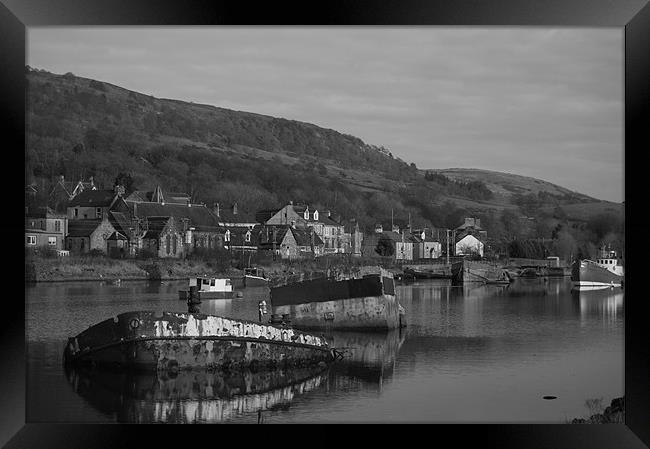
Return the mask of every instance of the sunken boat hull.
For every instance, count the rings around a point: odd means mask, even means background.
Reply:
[[[489,284],[500,283],[507,284],[511,278],[506,270],[493,264],[476,261],[463,260],[452,264],[452,284],[461,285],[468,283],[491,283]]]
[[[87,364],[109,366],[117,366],[148,370],[217,369],[233,370],[307,366],[333,360],[332,353],[325,339],[295,330],[283,327],[202,314],[164,312],[160,313],[139,311],[124,313],[94,325],[78,335],[69,339],[64,352],[65,364]]]
[[[269,284],[269,280],[265,278],[259,276],[245,275],[243,278],[243,286],[246,287],[253,287],[268,286]]]
[[[289,317],[291,323],[295,328],[329,330],[383,330],[399,328],[402,322],[400,318],[400,307],[395,295],[394,278],[383,269],[381,274],[364,276],[360,279],[350,279],[339,281],[327,279],[310,280],[271,289],[272,313],[277,316]]]

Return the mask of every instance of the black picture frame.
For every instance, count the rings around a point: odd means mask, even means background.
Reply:
[[[0,122],[6,130],[3,139],[5,201],[10,200],[1,224],[7,253],[4,272],[9,289],[5,290],[0,335],[3,380],[0,384],[0,441],[8,448],[43,448],[166,447],[177,445],[223,444],[224,435],[239,439],[239,444],[309,444],[313,441],[335,444],[348,438],[337,430],[301,428],[298,437],[293,429],[249,434],[224,426],[215,430],[213,426],[189,427],[144,425],[25,424],[25,316],[19,280],[24,277],[20,263],[14,263],[11,254],[23,254],[21,239],[14,237],[23,232],[22,218],[16,219],[12,211],[22,209],[21,196],[14,193],[22,181],[21,172],[14,166],[23,162],[25,115],[25,31],[29,26],[58,25],[367,25],[428,25],[617,27],[625,31],[625,162],[626,236],[644,236],[648,234],[643,217],[643,171],[650,100],[650,7],[645,0],[455,0],[363,1],[341,0],[312,4],[308,2],[268,2],[262,3],[213,1],[43,0],[0,0],[0,115]],[[563,448],[642,448],[650,446],[650,356],[648,328],[644,312],[648,301],[642,294],[643,247],[630,248],[633,241],[629,238],[626,250],[626,290],[632,289],[625,302],[625,376],[626,424],[592,425],[501,424],[497,425],[441,425],[393,430],[349,429],[361,436],[363,445],[383,442],[389,431],[401,445],[419,439],[432,445],[448,440],[453,446]]]

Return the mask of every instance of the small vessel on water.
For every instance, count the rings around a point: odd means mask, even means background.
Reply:
[[[243,286],[248,287],[265,286],[269,285],[269,280],[266,276],[265,272],[262,268],[254,267],[249,267],[244,269]]]
[[[194,277],[189,279],[189,288],[195,287],[197,298],[201,300],[218,299],[229,299],[234,297],[233,287],[230,279],[226,278]],[[190,289],[186,290],[179,290],[179,300],[187,300],[190,295]]]
[[[615,251],[601,249],[600,257],[594,261],[586,259],[578,260],[573,263],[571,278],[573,287],[577,289],[617,287],[622,287],[624,283],[624,268]]]
[[[306,366],[331,361],[335,356],[326,339],[285,327],[198,313],[137,311],[123,313],[94,325],[77,335],[69,338],[64,351],[64,363],[69,364],[85,364],[122,367],[139,369],[175,370],[188,369],[271,369],[277,367]]]
[[[393,274],[386,270],[378,268],[362,277],[339,280],[325,278],[299,282],[287,285],[271,288],[271,305],[273,315],[286,317],[296,328],[313,329],[352,329],[361,330],[395,329],[404,326],[404,314],[396,298]]]

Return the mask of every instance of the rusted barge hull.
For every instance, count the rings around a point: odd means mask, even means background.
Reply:
[[[332,353],[325,339],[292,329],[252,322],[202,314],[164,312],[160,313],[139,311],[124,313],[95,325],[76,336],[69,339],[64,352],[64,359],[67,364],[86,363],[97,365],[119,366],[140,369],[174,370],[183,369],[220,369],[231,370],[305,366],[332,361]]]
[[[358,279],[351,279],[340,281],[321,279],[301,282],[271,289],[272,314],[280,316],[289,316],[293,326],[304,329],[343,330],[386,330],[400,327],[400,307],[395,295],[393,276],[382,270],[381,275],[371,275]]]

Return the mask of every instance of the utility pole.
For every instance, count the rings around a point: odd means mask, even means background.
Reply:
[[[449,264],[449,256],[450,258],[449,251],[449,229],[446,229],[446,238],[447,252],[446,250],[447,258],[447,264]]]

